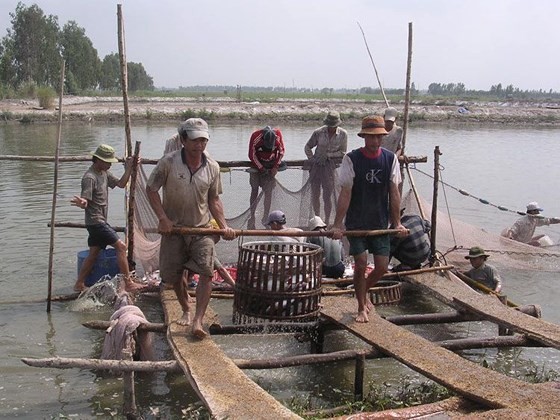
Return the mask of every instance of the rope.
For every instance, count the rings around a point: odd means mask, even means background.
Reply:
[[[500,205],[495,204],[485,199],[475,196],[464,190],[444,182],[440,180],[443,186],[447,186],[455,190],[461,194],[465,196],[473,198],[483,204],[492,206],[500,210],[510,212],[519,215],[523,216],[527,214],[526,212],[522,211],[512,210]],[[433,176],[413,166],[413,169],[432,179],[433,179]]]
[[[441,165],[439,165],[438,170],[440,174],[440,181],[442,185],[442,188],[445,200],[446,207],[452,234],[454,244],[457,245],[457,242],[454,229],[453,222],[451,217],[449,205],[446,192],[445,186],[447,185],[446,183],[442,181],[442,171],[445,168]]]

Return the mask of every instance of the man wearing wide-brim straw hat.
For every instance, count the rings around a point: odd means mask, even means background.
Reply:
[[[89,251],[88,255],[84,260],[80,269],[77,280],[74,286],[74,291],[81,291],[87,288],[85,282],[94,266],[100,251],[109,245],[116,249],[116,259],[119,270],[124,277],[126,290],[130,292],[144,287],[134,282],[130,276],[129,265],[126,254],[127,248],[124,242],[120,240],[115,230],[107,223],[108,203],[108,188],[125,188],[132,171],[133,157],[128,157],[125,161],[125,171],[120,179],[115,177],[109,170],[112,164],[118,162],[114,148],[106,144],[100,144],[92,154],[92,164],[83,176],[81,183],[81,195],[72,197],[71,204],[85,210],[85,223],[89,234],[88,241]]]
[[[401,181],[398,160],[394,153],[380,147],[383,137],[387,134],[383,117],[379,116],[364,117],[358,136],[364,138],[364,147],[353,150],[344,156],[339,172],[340,190],[333,227],[335,240],[343,237],[343,230],[377,230],[386,229],[390,226],[399,231],[398,236],[406,236],[407,230],[400,222],[400,196],[398,186]],[[368,313],[373,306],[368,296],[368,292],[388,270],[390,250],[390,235],[380,236],[348,237],[350,245],[349,253],[353,256],[355,261],[354,284],[358,306],[357,322],[369,322]],[[365,274],[369,253],[373,254],[375,267],[366,278]]]
[[[480,283],[490,289],[498,293],[502,290],[502,283],[501,278],[496,269],[492,266],[485,263],[489,256],[484,249],[478,246],[470,247],[469,254],[464,258],[469,260],[472,266],[470,270],[464,273],[468,277]]]
[[[335,111],[329,111],[323,121],[323,126],[315,130],[304,147],[304,151],[309,160],[309,164],[313,214],[320,215],[321,204],[320,203],[321,189],[323,195],[324,213],[327,224],[329,223],[333,205],[336,199],[335,194],[335,171],[347,150],[347,131],[340,127],[341,121],[340,114]]]

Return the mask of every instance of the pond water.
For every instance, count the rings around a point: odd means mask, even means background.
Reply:
[[[0,417],[49,418],[63,414],[86,418],[118,412],[122,407],[122,380],[111,375],[73,369],[65,370],[30,368],[19,361],[23,357],[99,357],[104,333],[83,328],[80,323],[95,319],[107,319],[112,311],[108,308],[87,312],[72,312],[68,303],[53,303],[51,313],[46,313],[47,278],[53,181],[53,162],[0,161],[0,291],[0,364],[3,380],[0,386]],[[433,173],[433,149],[440,146],[443,182],[510,209],[523,211],[527,202],[538,200],[548,216],[560,216],[557,183],[557,158],[560,154],[560,129],[415,126],[408,131],[407,155],[428,155],[429,164],[417,164],[418,169],[429,174]],[[332,365],[246,372],[261,385],[282,401],[311,398],[325,404],[335,404],[344,396],[350,398],[353,388],[353,362]],[[165,417],[181,417],[181,410],[197,399],[182,375],[160,374],[137,374],[137,405],[146,418],[155,418],[154,409]],[[543,310],[543,319],[560,323],[560,313],[556,301],[560,288],[558,273],[525,271],[501,267],[507,296],[518,304],[539,304]],[[54,155],[57,136],[56,125],[0,125],[0,155]],[[100,143],[110,143],[122,156],[124,148],[124,130],[121,125],[69,123],[63,125],[61,155],[85,155]],[[231,357],[248,359],[273,355],[303,354],[308,352],[309,343],[299,343],[290,336],[279,335],[269,338],[224,336],[215,339]],[[77,252],[86,248],[86,233],[80,229],[60,229],[55,230],[54,269],[54,294],[70,293],[76,275]],[[448,188],[443,204],[454,217],[496,233],[513,222],[517,216],[502,212]],[[217,160],[246,160],[248,137],[259,126],[247,124],[211,125],[210,154]],[[469,351],[467,355],[475,360],[487,359],[506,367],[521,364],[535,364],[560,371],[558,351],[543,349]],[[81,176],[90,163],[60,163],[56,221],[83,222],[83,212],[69,205],[70,197],[79,193]],[[134,124],[132,138],[142,142],[142,157],[160,158],[165,139],[175,133],[176,124]],[[239,210],[246,208],[249,194],[246,173],[235,173],[224,177],[224,200],[227,217],[237,216]],[[387,359],[367,362],[366,382],[396,381],[402,375],[416,375],[393,360]],[[469,323],[451,327],[417,328],[433,340],[471,336],[480,330],[495,335],[496,329],[483,323]],[[314,127],[310,125],[281,126],[285,140],[288,160],[305,158],[303,147]],[[418,310],[435,311],[442,306],[423,296],[413,295],[400,307],[380,307],[382,315]],[[333,332],[327,336],[326,351],[361,347],[359,341],[342,332]],[[119,190],[110,193],[109,219],[113,225],[124,225],[123,192]],[[162,322],[161,308],[157,302],[144,297],[139,303],[150,322]],[[416,170],[416,185],[424,197],[431,197],[432,179]],[[212,306],[229,322],[231,315],[231,301],[212,301]],[[161,336],[156,342],[156,353],[161,360],[173,357]],[[361,146],[363,141],[356,136],[358,126],[349,126],[349,149]],[[541,228],[557,243],[560,239],[560,229],[556,226]],[[115,164],[114,173],[121,174],[122,168]]]

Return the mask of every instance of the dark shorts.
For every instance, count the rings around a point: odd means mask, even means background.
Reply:
[[[337,279],[343,277],[343,275],[345,270],[345,266],[343,262],[342,261],[337,264],[338,265],[332,266],[327,266],[323,265],[322,268],[322,274],[325,278],[326,277]]]
[[[88,241],[88,247],[98,247],[102,249],[106,248],[109,245],[113,245],[120,239],[116,232],[109,224],[105,223],[99,224],[86,226],[89,234]]]
[[[380,236],[352,237],[351,236],[347,237],[350,245],[349,254],[353,256],[358,255],[366,251],[373,255],[386,256],[390,255],[390,235],[382,235]]]
[[[161,240],[160,253],[160,274],[163,282],[167,284],[173,284],[181,280],[184,269],[205,276],[212,277],[214,270],[214,259],[215,255],[213,238],[209,236],[179,235],[163,235]]]

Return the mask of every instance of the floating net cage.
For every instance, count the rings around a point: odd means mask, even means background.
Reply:
[[[318,318],[320,306],[323,250],[319,246],[307,243],[285,242],[248,242],[240,246],[237,268],[237,275],[233,308],[233,322],[237,324],[245,324],[267,321],[311,321]]]

